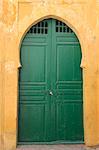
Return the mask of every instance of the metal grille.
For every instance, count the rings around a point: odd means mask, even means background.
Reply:
[[[44,21],[40,22],[33,26],[32,26],[28,32],[28,33],[37,34],[48,34],[48,23],[45,19]]]
[[[56,32],[60,32],[65,33],[63,32],[68,33],[72,33],[73,32],[72,29],[71,29],[64,23],[60,21],[56,20]]]

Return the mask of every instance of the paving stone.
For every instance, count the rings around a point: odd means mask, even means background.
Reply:
[[[99,150],[99,146],[95,148],[87,147],[83,146],[85,145],[79,144],[81,145],[31,145],[25,146],[27,145],[22,146],[18,146],[17,149],[18,150]]]
[[[29,146],[18,146],[17,150],[86,150],[85,146],[83,145],[33,145]]]
[[[96,150],[96,148],[86,147],[86,150]]]

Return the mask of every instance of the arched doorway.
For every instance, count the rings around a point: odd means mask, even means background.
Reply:
[[[18,135],[18,140],[19,144],[26,143],[24,144],[33,143],[47,143],[45,142],[54,143],[79,143],[83,142],[83,102],[82,71],[80,67],[81,59],[81,51],[79,42],[76,36],[72,30],[66,25],[62,22],[54,19],[47,19],[38,23],[30,29],[23,40],[21,47],[21,60],[22,68],[20,69],[19,82],[19,112]]]

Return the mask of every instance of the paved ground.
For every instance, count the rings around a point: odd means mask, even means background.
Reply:
[[[19,146],[18,145],[17,150],[99,150],[99,148],[85,148],[85,146],[83,145],[33,145],[31,146]]]

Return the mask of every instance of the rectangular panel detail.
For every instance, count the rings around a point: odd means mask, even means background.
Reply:
[[[41,35],[37,36],[39,35],[34,36],[30,34],[27,34],[27,35],[22,44],[22,45],[32,43],[32,44],[39,43],[37,44],[42,43],[46,43],[46,37],[48,36],[39,36]],[[38,41],[38,39],[39,39],[39,40]]]
[[[46,90],[47,92],[46,87],[46,83],[45,85],[41,84],[35,84],[37,83],[33,84],[35,83],[28,84],[28,81],[26,85],[26,83],[24,84],[20,83],[20,92],[19,90],[20,98],[21,103],[22,101],[30,103],[30,102],[35,101],[44,101],[46,97],[46,93],[47,95]]]
[[[45,135],[45,113],[46,115],[45,109],[46,105],[45,107],[46,104],[27,104],[21,105],[20,103],[20,116],[19,120],[21,120],[19,126],[20,130],[19,139],[22,143],[23,140],[24,142],[27,141],[25,142],[30,141],[28,142],[33,141],[40,141],[42,137],[44,141]]]
[[[66,34],[58,35],[56,38],[56,42],[58,43],[62,42],[61,43],[65,42],[63,43],[65,44],[69,42],[76,44],[75,43],[75,42],[79,44],[78,39],[74,37],[76,37],[77,36],[73,33],[71,34]]]
[[[74,141],[76,140],[81,141],[83,140],[83,136],[81,136],[83,132],[82,126],[83,126],[81,115],[83,115],[82,112],[82,104],[78,103],[71,103],[59,102],[61,103],[57,103],[56,107],[57,113],[57,139],[58,137],[57,141],[59,139],[63,140],[65,139],[67,141]]]
[[[72,80],[73,78],[73,62],[74,64],[73,60],[74,56],[73,51],[74,50],[73,46],[69,45],[57,45],[57,81],[59,81]]]
[[[82,69],[80,68],[81,60],[81,54],[80,45],[74,45],[74,78],[75,82],[77,80],[82,80]]]
[[[67,82],[57,83],[57,88],[56,92],[57,98],[58,101],[65,100],[67,102],[71,102],[69,103],[74,102],[74,103],[77,102],[82,102],[82,97],[83,93],[82,88],[82,82],[81,81],[77,81],[73,82],[74,81],[69,81]]]
[[[63,45],[59,44],[61,45],[57,45],[57,81],[69,81],[73,80],[71,81],[75,80],[73,81],[79,80],[80,82],[81,78],[81,68],[80,70],[81,57],[78,56],[82,54],[81,53],[79,49],[81,47],[78,45],[73,45],[67,44]]]
[[[30,82],[30,81],[34,82],[32,81],[37,82],[44,82],[45,80],[46,72],[45,67],[46,69],[46,47],[41,45],[40,46],[36,45],[38,46],[33,46],[29,45],[31,46],[23,46],[21,51],[22,57],[23,55],[22,60],[22,64],[24,64],[24,66],[22,66],[21,73],[22,78],[21,81],[26,81]]]

